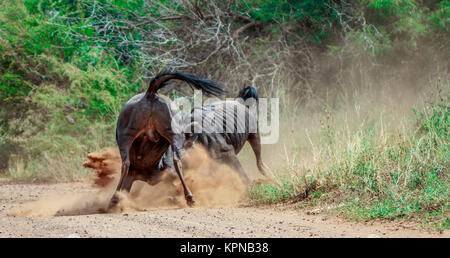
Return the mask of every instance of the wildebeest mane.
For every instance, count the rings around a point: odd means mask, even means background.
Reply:
[[[244,101],[250,98],[254,98],[257,102],[259,97],[256,89],[257,88],[255,88],[251,86],[248,86],[240,90],[237,97],[240,98],[242,98]]]

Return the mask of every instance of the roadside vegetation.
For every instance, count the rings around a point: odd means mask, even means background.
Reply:
[[[269,204],[287,201],[322,207],[333,207],[336,212],[355,219],[417,219],[427,226],[441,230],[449,229],[449,118],[450,2],[446,0],[421,1],[417,0],[299,1],[281,0],[192,1],[108,0],[9,0],[0,2],[0,176],[16,180],[55,182],[78,180],[90,174],[82,165],[88,153],[114,144],[115,121],[122,105],[132,96],[145,90],[150,77],[163,70],[175,70],[192,73],[219,81],[235,94],[241,87],[252,84],[258,88],[261,97],[280,97],[281,124],[280,143],[262,150],[277,162],[267,162],[276,176],[276,182],[253,185],[249,191],[251,202],[258,204]],[[239,157],[246,162],[253,162],[252,157],[245,152]],[[164,93],[173,96],[177,94],[170,86]]]
[[[320,134],[311,137],[306,134],[304,139],[296,142],[310,141],[310,146],[296,146],[285,158],[287,164],[274,170],[277,182],[253,185],[250,190],[250,197],[253,202],[260,204],[271,204],[281,202],[301,202],[302,206],[318,206],[325,210],[329,209],[358,220],[384,219],[389,220],[404,218],[419,220],[427,227],[444,230],[449,228],[450,196],[450,186],[449,169],[450,165],[449,130],[450,121],[449,80],[443,85],[439,84],[439,91],[431,98],[427,100],[423,108],[410,110],[409,114],[400,117],[394,106],[381,107],[375,102],[371,108],[378,111],[362,115],[357,108],[332,111],[325,107],[322,115],[318,115],[321,120]],[[305,155],[306,149],[311,153]],[[445,87],[445,93],[440,87]],[[301,160],[296,161],[294,156]]]

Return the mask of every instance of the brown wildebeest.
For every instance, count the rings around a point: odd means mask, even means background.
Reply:
[[[238,100],[219,101],[211,104],[194,108],[184,119],[184,124],[193,126],[190,133],[186,133],[186,139],[185,148],[191,147],[194,142],[199,143],[205,147],[212,158],[221,163],[228,165],[240,174],[246,184],[250,181],[237,157],[237,155],[248,140],[255,154],[258,169],[260,173],[267,177],[267,173],[261,157],[261,148],[260,137],[257,120],[254,114],[250,111],[249,107],[257,103],[258,99],[256,88],[249,86],[241,90],[238,95]]]
[[[194,75],[174,72],[167,72],[157,75],[150,83],[147,92],[136,95],[129,100],[124,106],[121,111],[117,122],[116,139],[119,149],[122,162],[121,176],[117,187],[116,192],[123,190],[130,191],[133,181],[138,179],[151,183],[157,181],[167,164],[164,164],[168,157],[163,155],[171,155],[176,172],[182,184],[186,201],[189,205],[193,205],[195,201],[191,192],[186,184],[182,173],[180,160],[182,156],[182,150],[185,138],[183,131],[181,122],[176,119],[177,110],[171,106],[171,100],[157,93],[158,90],[166,85],[169,80],[176,79],[184,81],[196,88],[213,95],[220,95],[225,93],[221,87],[216,83],[210,80],[198,77]],[[108,207],[114,207],[118,202],[118,197],[115,192]],[[166,151],[171,147],[171,152]]]

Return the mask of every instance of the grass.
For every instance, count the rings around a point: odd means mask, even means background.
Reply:
[[[351,218],[359,220],[370,220],[374,219],[393,220],[401,218],[419,219],[425,226],[440,230],[449,229],[450,196],[449,173],[450,161],[449,138],[449,88],[449,82],[439,85],[440,89],[436,97],[421,110],[413,109],[409,114],[409,120],[403,121],[401,117],[393,116],[389,124],[382,111],[373,106],[362,121],[357,121],[355,113],[349,115],[355,119],[350,122],[343,123],[346,111],[331,111],[328,107],[324,108],[321,124],[321,132],[311,141],[310,156],[303,156],[306,160],[299,159],[277,171],[277,183],[253,185],[250,189],[250,197],[253,202],[259,204],[269,204],[286,201],[302,201],[310,205],[320,205],[345,204],[338,207],[337,212]]]

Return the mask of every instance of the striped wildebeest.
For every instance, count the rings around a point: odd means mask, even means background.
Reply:
[[[110,209],[118,203],[117,191],[125,190],[130,191],[132,185],[135,180],[141,180],[152,184],[157,183],[166,167],[172,167],[171,161],[182,184],[187,205],[193,205],[195,201],[191,192],[185,182],[181,168],[181,159],[185,136],[182,129],[181,116],[176,115],[178,111],[172,104],[170,99],[156,92],[166,85],[169,80],[175,79],[184,81],[196,88],[212,95],[220,95],[225,92],[218,84],[210,80],[198,77],[194,75],[174,72],[165,72],[157,75],[150,83],[147,92],[136,95],[125,104],[120,113],[117,121],[116,138],[122,161],[121,176],[115,192],[109,204]],[[174,171],[169,169],[170,173]]]
[[[184,124],[189,126],[186,136],[185,148],[188,149],[193,146],[193,143],[198,143],[205,147],[212,158],[220,163],[226,164],[239,173],[246,184],[250,181],[237,157],[237,155],[248,140],[255,155],[258,169],[263,176],[268,176],[263,162],[261,158],[261,145],[258,124],[254,112],[251,107],[255,107],[258,100],[258,95],[256,90],[252,85],[244,88],[238,93],[237,100],[218,101],[207,105],[196,107],[184,118]]]

